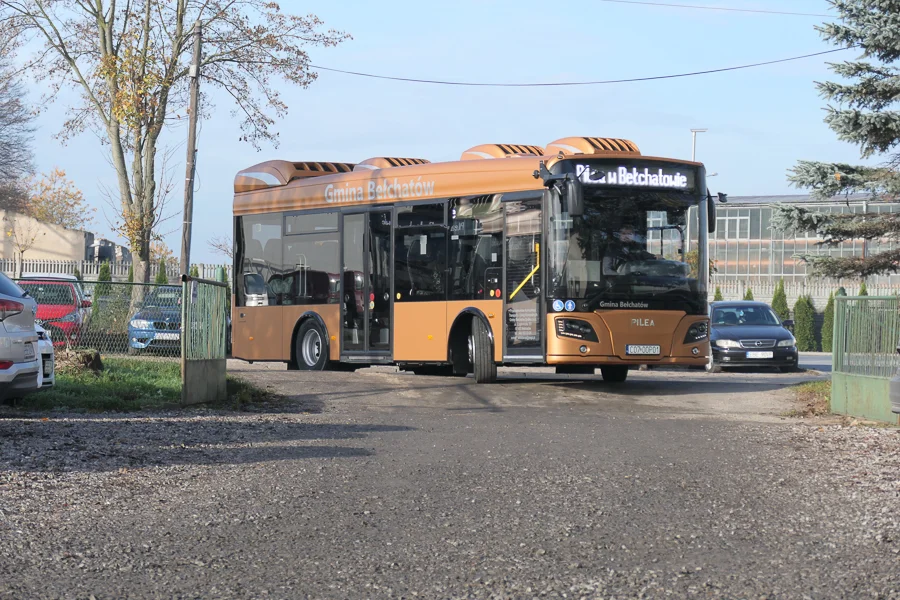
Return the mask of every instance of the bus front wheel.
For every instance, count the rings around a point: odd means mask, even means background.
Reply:
[[[473,317],[472,322],[471,334],[469,338],[469,348],[470,360],[473,365],[474,376],[476,383],[494,383],[497,379],[497,367],[491,352],[491,340],[487,327],[481,319]]]
[[[325,335],[320,326],[314,320],[309,319],[302,324],[298,332],[296,340],[296,362],[300,370],[320,371],[325,369],[328,361],[327,350],[325,343]]]

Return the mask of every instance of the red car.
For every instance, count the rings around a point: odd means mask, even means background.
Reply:
[[[36,322],[42,325],[52,338],[54,346],[64,346],[68,343],[77,344],[82,332],[86,326],[86,309],[91,306],[90,301],[81,299],[80,295],[73,284],[65,281],[48,281],[30,280],[19,282],[20,287],[27,292],[37,303]]]

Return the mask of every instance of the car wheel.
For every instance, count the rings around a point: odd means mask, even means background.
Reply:
[[[135,348],[129,345],[127,348],[127,355],[131,356],[135,356],[139,353],[138,349]]]
[[[297,365],[301,370],[320,371],[325,369],[328,361],[326,341],[325,335],[320,326],[312,319],[308,319],[301,326],[296,337],[296,359]]]
[[[705,370],[709,373],[719,373],[722,371],[722,367],[713,361],[712,357],[709,362],[707,362],[705,366]]]
[[[627,377],[629,369],[628,365],[616,365],[614,366],[604,366],[600,368],[602,376],[604,381],[612,383],[620,383],[625,381]]]

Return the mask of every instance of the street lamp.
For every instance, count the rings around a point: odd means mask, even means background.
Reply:
[[[693,128],[690,130],[692,133],[692,162],[695,162],[696,148],[696,141],[697,133],[701,133],[709,131],[705,128]]]

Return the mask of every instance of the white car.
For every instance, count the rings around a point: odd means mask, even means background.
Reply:
[[[37,346],[41,368],[38,375],[38,387],[42,389],[47,389],[52,388],[55,384],[55,355],[53,343],[50,334],[44,330],[41,326],[36,324],[35,328],[37,333],[38,339]]]
[[[38,378],[40,374],[40,363],[37,350],[38,337],[35,327],[36,301],[5,275],[0,272],[0,401],[22,397],[38,390]]]

